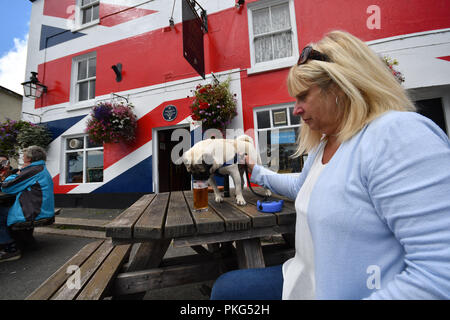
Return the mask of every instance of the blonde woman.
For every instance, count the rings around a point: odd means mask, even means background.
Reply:
[[[234,271],[224,275],[216,281],[212,294],[212,299],[449,299],[450,293],[450,141],[443,131],[430,120],[414,112],[414,107],[402,88],[380,59],[364,42],[345,32],[335,31],[326,35],[322,40],[303,49],[297,65],[292,67],[287,78],[289,94],[296,99],[294,114],[303,118],[296,156],[308,153],[308,159],[299,177],[276,174],[261,166],[250,164],[253,182],[268,188],[274,192],[295,199],[296,214],[296,255],[281,266],[259,269]],[[239,284],[237,290],[231,283]]]

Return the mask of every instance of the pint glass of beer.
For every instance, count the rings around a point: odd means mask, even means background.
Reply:
[[[208,209],[208,181],[206,180],[193,180],[193,201],[194,211],[196,212],[200,212],[207,211]]]

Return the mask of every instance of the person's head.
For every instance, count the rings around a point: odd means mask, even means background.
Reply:
[[[296,156],[309,151],[319,143],[323,135],[335,135],[340,142],[348,140],[368,123],[383,113],[390,110],[411,111],[416,109],[404,90],[378,55],[373,51],[361,40],[346,32],[340,31],[332,31],[319,41],[309,45],[315,50],[305,49],[297,64],[290,69],[287,80],[288,91],[291,96],[297,98],[293,113],[302,117],[302,124]]]
[[[2,171],[9,170],[10,168],[9,163],[9,159],[7,155],[1,154],[0,155],[0,171]]]
[[[24,164],[30,163],[41,160],[46,161],[46,154],[45,150],[41,147],[37,146],[31,146],[23,150],[23,158]]]

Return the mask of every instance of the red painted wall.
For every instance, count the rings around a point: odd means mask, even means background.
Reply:
[[[318,40],[327,32],[334,29],[342,29],[352,33],[366,41],[398,35],[450,27],[450,7],[447,0],[424,1],[420,0],[377,0],[376,5],[380,7],[381,19],[381,29],[367,29],[367,20],[372,13],[367,13],[367,8],[375,2],[371,0],[332,0],[295,0],[299,48],[303,48],[309,42]],[[196,76],[195,72],[182,56],[182,26],[178,23],[174,29],[160,29],[91,49],[97,53],[97,71],[96,96],[167,82]],[[246,7],[239,10],[232,8],[208,16],[209,32],[205,36],[205,73],[224,71],[238,68],[245,69],[250,66],[249,39]],[[241,72],[242,80],[242,95],[244,111],[244,129],[253,127],[253,119],[252,108],[293,101],[287,94],[286,83],[287,69],[248,76],[245,71]],[[38,70],[49,90],[42,100],[36,102],[36,108],[69,101],[71,61],[74,55],[41,64]],[[65,9],[73,0],[54,0],[46,0],[44,13],[62,17],[67,16]],[[123,81],[117,84],[111,66],[119,62],[123,64]],[[256,0],[247,0],[247,4]]]
[[[122,6],[111,4],[101,2],[99,10],[100,24],[104,26],[111,27],[143,16],[157,12],[157,11],[138,8],[131,8],[126,6]]]
[[[48,93],[40,101],[36,101],[35,108],[37,108],[70,101],[70,76],[73,57],[93,51],[97,52],[97,65],[96,96],[153,85],[175,80],[192,77],[197,75],[188,62],[184,59],[182,51],[182,24],[177,24],[173,30],[159,29],[136,36],[114,42],[85,51],[41,64],[38,69],[41,81],[48,86]],[[247,24],[245,15],[236,15],[234,11],[230,9],[209,16],[210,33],[205,36],[205,73],[225,71],[234,68],[247,68],[250,63],[248,44]],[[119,84],[115,80],[115,75],[110,66],[120,62],[123,66],[123,79]]]
[[[399,35],[446,28],[450,28],[450,6],[447,0],[424,1],[420,0],[399,0],[395,1],[389,0],[357,0],[352,1],[346,0],[295,0],[295,11],[297,23],[298,40],[300,50],[309,43],[318,41],[329,31],[338,29],[347,31],[367,41]],[[253,107],[266,106],[294,101],[288,94],[286,83],[288,69],[286,69],[253,75],[247,75],[244,71],[241,84],[244,110],[244,130],[254,127],[253,120]],[[380,7],[381,28],[371,30],[367,28],[367,20],[373,13],[367,13],[367,8],[374,3]],[[246,3],[257,2],[256,0],[247,0]]]
[[[429,1],[419,0],[355,0],[351,1],[345,0],[295,0],[298,33],[300,34],[299,41],[301,48],[311,41],[317,41],[327,32],[336,29],[345,30],[366,41],[400,35],[450,27],[450,6],[448,0],[433,0]],[[367,28],[367,20],[371,14],[366,12],[370,5],[376,5],[380,8],[381,20],[381,28],[371,30]]]
[[[49,16],[57,17],[67,19],[74,19],[75,6],[76,0],[45,0],[44,5],[43,14]]]

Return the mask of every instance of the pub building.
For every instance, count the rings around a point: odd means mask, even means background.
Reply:
[[[404,76],[403,84],[419,107],[419,112],[432,119],[449,135],[450,128],[450,7],[447,0],[422,1],[360,0],[317,1],[312,0],[31,0],[32,6],[25,78],[33,74],[44,90],[33,96],[24,97],[22,119],[34,122],[40,121],[48,126],[54,136],[48,150],[47,167],[53,179],[56,205],[70,207],[126,207],[145,193],[191,189],[191,178],[182,164],[172,163],[170,154],[180,141],[172,141],[172,133],[179,128],[191,133],[184,136],[189,147],[199,129],[198,122],[192,120],[190,107],[196,86],[229,79],[231,92],[236,95],[237,115],[226,127],[251,134],[263,159],[268,159],[267,150],[276,150],[278,157],[269,157],[269,164],[281,173],[294,174],[301,170],[300,159],[290,159],[301,124],[298,117],[292,115],[294,100],[287,92],[286,79],[289,68],[297,62],[299,51],[309,43],[319,40],[326,32],[336,29],[345,30],[364,40],[380,57],[387,56],[400,62],[395,68]],[[93,107],[102,102],[132,104],[137,118],[138,129],[135,142],[96,144],[87,139],[86,125]]]

